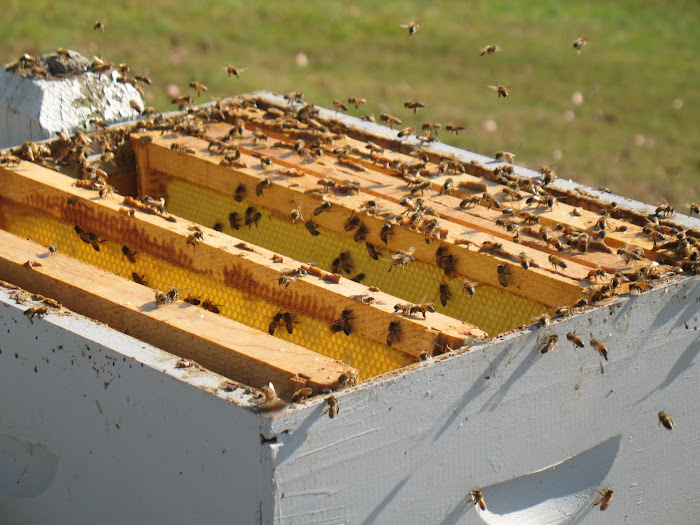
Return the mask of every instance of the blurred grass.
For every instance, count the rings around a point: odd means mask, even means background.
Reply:
[[[161,110],[170,109],[167,86],[174,83],[185,93],[191,79],[207,84],[209,91],[200,100],[263,89],[279,92],[302,91],[306,100],[328,107],[333,99],[359,95],[369,101],[358,113],[390,112],[403,119],[404,125],[419,126],[425,120],[466,124],[468,130],[457,138],[440,134],[442,140],[489,156],[499,150],[515,152],[517,163],[534,168],[553,163],[560,175],[655,204],[665,200],[680,207],[700,198],[697,181],[700,174],[699,120],[700,78],[700,4],[694,0],[672,2],[594,0],[587,2],[446,1],[320,2],[213,0],[205,4],[160,0],[105,3],[88,0],[77,9],[72,2],[36,0],[28,11],[25,1],[8,0],[4,9],[6,23],[0,27],[6,63],[24,52],[43,53],[62,47],[128,64],[136,74],[149,74],[155,83],[146,92],[148,103]],[[408,99],[422,100],[427,106],[415,116],[401,105]],[[228,63],[247,68],[240,80],[228,77],[223,69]],[[511,97],[501,100],[486,85],[507,84]],[[421,28],[411,39],[399,24],[419,20]],[[479,56],[479,48],[494,43],[502,47],[495,56]],[[573,49],[572,41],[582,35],[590,41],[579,56]],[[309,57],[308,67],[298,67],[294,57],[300,51]],[[107,24],[104,34],[91,30],[96,19]],[[571,94],[582,93],[584,103],[575,106]],[[496,131],[486,131],[485,121],[496,122]]]

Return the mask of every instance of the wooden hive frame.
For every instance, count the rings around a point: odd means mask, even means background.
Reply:
[[[585,305],[588,298],[628,292],[635,279],[618,277],[617,286],[605,294],[590,276],[592,269],[602,268],[606,280],[621,271],[632,277],[644,267],[647,277],[659,277],[683,262],[672,250],[660,249],[639,224],[622,219],[640,218],[615,207],[605,218],[607,235],[595,251],[559,250],[543,239],[541,225],[563,244],[567,235],[600,232],[598,202],[552,189],[561,201],[545,208],[525,202],[536,192],[544,193],[541,184],[528,185],[523,177],[506,175],[479,162],[458,163],[421,139],[390,137],[394,133],[324,110],[304,124],[294,117],[301,106],[291,106],[273,95],[256,94],[124,129],[130,134],[139,178],[127,169],[109,179],[122,190],[168,199],[168,183],[175,179],[233,197],[240,184],[249,188],[244,200],[287,222],[293,209],[303,210],[307,219],[322,202],[330,203],[333,211],[312,216],[315,226],[351,240],[356,232],[345,227],[354,216],[368,229],[361,239],[393,254],[413,247],[412,257],[426,265],[436,266],[441,249],[455,258],[452,273],[503,289],[501,270],[505,267],[508,292],[543,304],[547,310]],[[352,311],[353,334],[407,356],[404,364],[483,341],[487,334],[475,326],[433,312],[425,320],[418,315],[397,315],[395,306],[406,301],[331,274],[325,269],[303,266],[312,275],[296,279],[289,288],[273,251],[190,222],[145,212],[139,206],[132,217],[120,196],[98,198],[94,189],[76,186],[74,180],[35,163],[6,161],[2,177],[0,226],[12,230],[13,217],[37,211],[143,254],[215,280],[266,301],[333,325],[344,311]],[[102,286],[84,295],[77,291],[90,289],[95,281],[78,277],[92,272],[63,256],[46,258],[33,272],[22,266],[43,250],[3,232],[3,246],[19,248],[0,262],[10,280],[34,293],[58,298],[68,307],[101,320],[244,383],[260,386],[272,380],[287,399],[299,386],[311,386],[315,392],[338,388],[354,373],[351,366],[286,341],[291,351],[280,353],[273,336],[195,308],[141,308],[125,305],[114,299],[123,287],[138,305],[153,303],[153,292],[114,276],[100,274]],[[420,196],[440,223],[428,231],[423,227],[430,217],[414,222],[406,221],[406,196],[413,193],[405,182],[417,176],[430,195]],[[321,138],[317,144],[326,156],[313,162],[294,151],[297,140],[305,140],[302,148]],[[225,153],[211,149],[226,142],[235,143],[240,155],[233,166],[224,161]],[[516,222],[522,234],[516,239],[501,226],[503,218]],[[622,259],[617,249],[640,249],[640,260]],[[242,335],[234,340],[211,335],[225,329]],[[284,269],[303,267],[301,262],[285,257]],[[566,269],[551,266],[551,254],[566,262]],[[390,151],[367,153],[369,141]],[[331,187],[352,183],[353,191],[334,192]],[[528,225],[517,212],[526,212],[539,223]],[[70,268],[71,284],[59,272],[60,265]],[[420,157],[424,157],[412,175],[405,169]],[[391,338],[391,326],[399,326],[400,337]],[[513,216],[501,213],[506,206],[517,210]],[[521,264],[520,253],[531,263],[527,269]],[[261,137],[271,137],[276,143],[258,142]],[[392,235],[381,238],[387,223]],[[568,198],[581,208],[561,202]]]

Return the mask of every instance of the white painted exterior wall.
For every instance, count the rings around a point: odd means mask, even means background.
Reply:
[[[138,114],[128,103],[135,99],[143,109],[143,102],[140,95],[133,86],[115,81],[119,74],[114,71],[110,73],[98,74],[87,72],[78,76],[57,80],[25,78],[16,73],[8,72],[3,66],[0,70],[0,149],[20,145],[27,141],[37,141],[55,137],[57,132],[64,131],[71,134],[76,128],[93,130],[94,126],[87,124],[90,119],[101,119],[109,123],[134,119]]]
[[[28,306],[16,305],[4,289],[0,289],[0,524],[156,523],[160,524],[227,523],[259,523],[260,493],[271,493],[261,467],[260,417],[235,403],[248,403],[241,391],[226,393],[215,388],[224,379],[213,373],[174,368],[177,359],[171,355],[90,320],[74,315],[50,315],[31,324],[23,312]]]
[[[222,377],[210,373],[175,369],[172,356],[79,316],[50,315],[31,324],[5,292],[0,292],[0,514],[13,523],[309,523],[486,523],[490,524],[591,523],[692,524],[700,522],[700,422],[696,414],[700,391],[698,372],[700,280],[685,278],[645,294],[617,299],[615,303],[557,322],[549,330],[560,335],[555,352],[540,356],[537,331],[512,334],[462,354],[418,365],[407,371],[336,394],[340,408],[338,419],[328,419],[322,399],[275,415],[255,415],[245,394],[215,391]],[[611,505],[604,513],[592,506],[596,490],[605,486],[615,490]],[[591,334],[606,341],[610,352],[608,364],[587,344]],[[473,488],[482,488],[489,511],[481,513],[468,500]],[[656,414],[663,409],[677,422],[673,431],[660,427]],[[575,351],[565,335],[576,330],[587,346]],[[261,435],[274,441],[262,444]]]

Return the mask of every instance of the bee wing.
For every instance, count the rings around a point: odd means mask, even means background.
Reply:
[[[411,246],[407,251],[406,249],[405,255],[412,256],[412,255],[415,251],[415,247]]]
[[[410,27],[410,24],[401,24],[400,27],[406,29]]]
[[[490,89],[498,91],[498,86],[496,85],[488,85],[487,87],[491,88]]]

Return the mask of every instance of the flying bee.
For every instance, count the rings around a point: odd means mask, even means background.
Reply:
[[[691,214],[696,214],[700,215],[700,204],[695,203],[691,203],[690,206],[689,216],[693,215]]]
[[[306,229],[307,229],[312,236],[316,236],[320,235],[320,231],[316,228],[318,228],[318,224],[314,223],[313,220],[308,220],[305,224]]]
[[[202,92],[204,92],[208,91],[208,87],[203,84],[195,81],[193,81],[189,83],[189,87],[193,89],[196,93],[198,97],[200,96]]]
[[[271,185],[271,178],[267,178],[262,180],[256,185],[255,192],[257,197],[258,196],[259,197],[263,195],[263,190]]]
[[[582,49],[587,43],[587,39],[583,37],[580,37],[573,41],[573,46],[575,50],[576,48],[577,54],[581,54],[580,53]],[[602,507],[601,510],[603,510]]]
[[[492,89],[497,91],[498,95],[498,97],[508,98],[508,90],[506,86],[504,85],[489,85],[488,87]]]
[[[453,134],[458,135],[460,131],[464,131],[466,129],[465,126],[449,123],[445,125],[446,130]]]
[[[675,424],[671,418],[664,412],[666,411],[659,411],[658,414],[659,423],[669,430],[671,430],[674,428]]]
[[[500,151],[496,152],[495,157],[494,157],[496,161],[503,162],[511,164],[514,162],[515,156],[514,154],[509,152],[503,151]],[[498,86],[501,87],[503,86]]]
[[[415,250],[414,246],[405,251],[403,250],[397,250],[396,254],[392,255],[392,262],[389,271],[391,271],[393,267],[404,267],[409,264],[415,261],[415,259],[412,254],[413,254]]]
[[[400,335],[402,330],[399,321],[390,321],[388,329],[388,333],[386,341],[388,346],[392,346],[395,341],[400,341]]]
[[[424,122],[422,125],[422,129],[428,132],[429,136],[433,131],[437,135],[438,130],[442,128],[442,124],[434,122]]]
[[[426,105],[422,102],[413,100],[409,100],[404,102],[404,107],[408,109],[412,109],[414,111],[414,115],[417,111],[417,109],[424,108],[425,106]]]
[[[348,337],[352,331],[352,327],[351,322],[354,318],[351,309],[344,309],[341,313],[341,318],[335,321],[331,326],[331,331],[335,333],[343,331]]]
[[[543,347],[540,350],[540,354],[544,354],[554,350],[558,342],[558,335],[553,333],[546,336],[544,340],[539,342],[543,343]]]
[[[328,405],[328,409],[322,414],[328,413],[329,419],[333,419],[338,416],[339,410],[338,403],[337,399],[333,396],[329,396],[325,400]]]
[[[483,47],[480,52],[481,57],[482,56],[486,54],[491,55],[495,54],[496,52],[500,51],[500,47],[497,45],[490,45]]]
[[[245,210],[244,220],[244,224],[250,228],[254,223],[257,228],[258,222],[262,217],[261,213],[255,207],[251,206]]]
[[[481,489],[475,488],[471,493],[472,503],[476,506],[478,505],[481,510],[485,511],[487,508],[483,494]]]
[[[581,338],[574,332],[568,332],[566,338],[574,345],[574,349],[578,348],[582,348],[585,346]]]
[[[358,109],[359,105],[366,104],[366,99],[358,97],[350,97],[346,100],[348,104],[354,105],[356,110]]]
[[[122,252],[125,257],[126,257],[128,261],[135,264],[136,260],[134,256],[136,255],[136,252],[132,251],[128,246],[124,245],[122,248]]]
[[[304,219],[302,213],[302,206],[299,206],[299,207],[292,210],[290,214],[290,218],[292,223],[294,224],[298,221],[304,221]]]
[[[413,21],[408,24],[401,24],[400,28],[406,29],[408,30],[409,36],[409,37],[414,35],[418,30],[420,26],[418,22],[417,21]]]
[[[97,21],[94,23],[93,30],[96,31],[98,30],[104,32],[105,28],[105,24],[104,23],[100,21]]]
[[[508,277],[507,277],[510,273],[506,264],[499,264],[497,267],[497,272],[499,283],[504,287],[508,287]]]
[[[284,95],[284,99],[287,100],[288,104],[293,105],[291,104],[303,102],[302,101],[303,97],[303,93],[299,92],[291,92]]]
[[[228,65],[226,68],[227,73],[229,77],[233,74],[236,78],[240,78],[240,73],[241,73],[246,70],[233,65]]]
[[[401,125],[402,121],[396,117],[387,113],[381,113],[380,116],[380,121],[388,123],[393,130],[393,125]]]
[[[439,285],[439,295],[440,301],[443,307],[445,307],[449,299],[452,297],[452,293],[450,289],[448,284],[444,283]]]
[[[603,356],[606,361],[608,361],[608,349],[604,343],[594,338],[590,338],[590,344],[593,349],[599,352]]]
[[[603,511],[607,509],[612,499],[613,495],[613,490],[607,486],[603,491],[597,490],[597,493],[602,496],[593,504],[595,506],[600,504],[600,510]]]
[[[469,295],[470,298],[473,298],[475,294],[476,283],[467,279],[464,279],[462,285],[462,289],[465,294]]]
[[[346,104],[339,100],[333,100],[332,103],[333,107],[337,110],[335,111],[341,111],[346,113],[348,110],[348,108]]]
[[[567,264],[560,258],[552,254],[549,255],[549,260],[556,272],[558,268],[566,269],[567,268]]]

